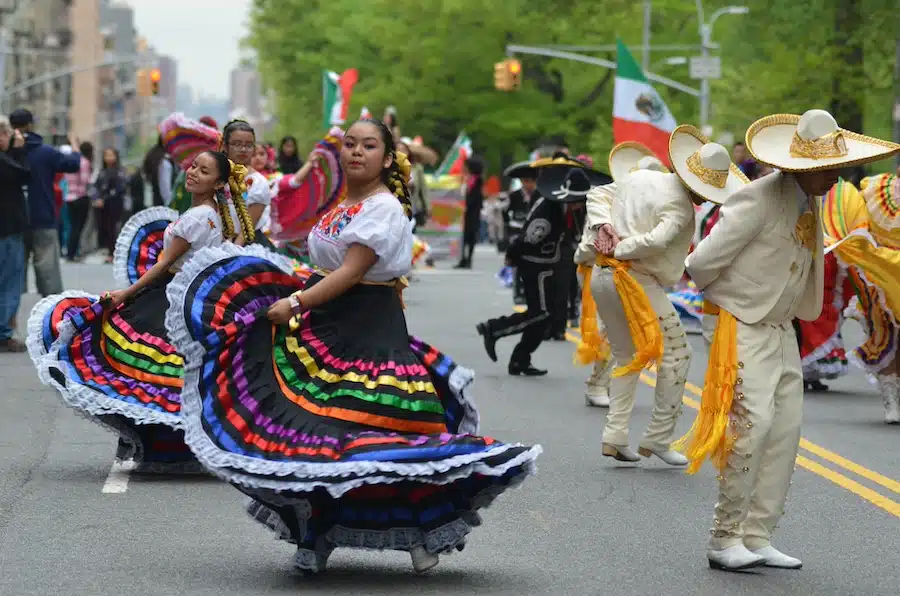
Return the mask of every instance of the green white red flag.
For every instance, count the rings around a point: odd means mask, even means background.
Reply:
[[[471,140],[464,132],[461,132],[436,172],[436,176],[451,175],[461,175],[464,162],[473,154]]]
[[[617,67],[615,81],[613,116],[614,143],[618,144],[625,141],[634,141],[639,142],[650,148],[663,163],[669,164],[668,149],[669,136],[678,125],[665,103],[650,84],[639,65],[621,40],[617,40]]]
[[[333,126],[339,126],[345,123],[347,119],[349,105],[353,89],[358,80],[358,69],[348,69],[341,74],[331,71],[323,71],[323,128],[328,129]]]

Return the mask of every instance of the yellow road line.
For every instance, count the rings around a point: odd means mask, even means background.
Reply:
[[[895,516],[900,518],[900,504],[876,491],[867,487],[844,475],[799,454],[795,460],[798,465],[826,479]],[[900,492],[900,483],[875,472],[805,439],[801,438],[800,447],[845,469],[895,492]],[[701,403],[686,396],[682,399],[685,404],[698,411]],[[684,385],[692,393],[698,397],[702,396],[702,389],[689,382]],[[655,379],[643,372],[640,379],[650,387],[655,387]],[[580,338],[567,330],[565,337],[569,341],[577,344]],[[515,310],[522,312],[524,308],[516,306]]]

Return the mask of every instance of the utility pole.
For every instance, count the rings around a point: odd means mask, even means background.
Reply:
[[[642,65],[642,70],[645,72],[649,71],[650,65],[650,49],[651,27],[651,16],[652,0],[644,0],[643,5],[643,42]]]

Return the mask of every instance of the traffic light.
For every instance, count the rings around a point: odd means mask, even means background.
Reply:
[[[521,87],[522,69],[521,63],[515,59],[507,59],[494,65],[494,80],[496,89],[502,91],[513,91],[517,90]]]
[[[156,68],[151,71],[150,75],[151,89],[151,95],[158,96],[160,91],[160,86],[161,74],[160,69]]]
[[[522,67],[520,62],[515,59],[510,59],[506,61],[507,69],[509,76],[510,85],[512,90],[518,90],[521,86],[521,79]]]
[[[494,81],[495,89],[502,91],[510,91],[510,86],[509,73],[505,61],[494,64]]]

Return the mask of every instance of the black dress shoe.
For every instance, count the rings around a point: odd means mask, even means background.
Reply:
[[[483,337],[484,347],[488,356],[493,362],[497,362],[497,357],[495,348],[496,344],[496,339],[491,334],[488,324],[483,322],[476,325],[477,332]]]
[[[454,269],[471,269],[472,265],[471,266],[471,262],[463,260],[458,263],[458,264],[454,266]]]
[[[829,390],[828,386],[824,384],[817,380],[813,381],[809,381],[805,383],[806,387],[811,391],[818,392],[826,392]]]
[[[508,373],[513,376],[517,376],[521,375],[531,377],[544,376],[549,372],[546,370],[536,368],[530,364],[525,364],[510,362],[508,368]]]

